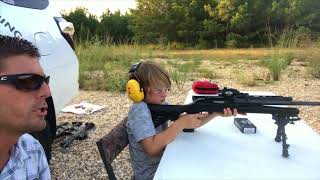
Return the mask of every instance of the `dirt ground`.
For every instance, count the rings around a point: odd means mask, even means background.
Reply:
[[[90,133],[87,139],[80,141],[74,141],[71,147],[64,149],[60,147],[57,141],[53,146],[53,152],[50,167],[53,179],[63,179],[67,180],[76,179],[109,179],[105,170],[97,148],[95,142],[110,131],[120,120],[127,116],[128,110],[132,102],[127,98],[125,94],[100,91],[80,91],[70,104],[79,103],[83,101],[99,105],[106,105],[106,108],[99,112],[89,115],[76,115],[68,113],[60,113],[58,116],[58,124],[65,122],[79,121],[86,122],[93,122],[96,126],[95,130]],[[230,87],[235,88],[241,91],[269,91],[281,96],[292,96],[295,100],[320,101],[320,79],[311,78],[305,74],[305,66],[298,62],[292,63],[286,71],[282,75],[280,81],[268,83],[258,83],[253,87],[241,84],[241,82],[245,82],[238,77],[245,77],[249,74],[263,78],[267,78],[265,72],[254,66],[250,63],[227,65],[216,64],[216,67],[222,67],[218,72],[220,76],[216,79],[212,79],[221,87]],[[114,170],[119,179],[130,179],[132,172],[128,151],[127,149],[117,157],[113,165]],[[299,107],[300,111],[300,117],[308,124],[319,134],[320,132],[320,107]],[[192,81],[185,83],[183,88],[179,91],[174,85],[167,101],[174,104],[182,104],[186,95],[192,84]]]

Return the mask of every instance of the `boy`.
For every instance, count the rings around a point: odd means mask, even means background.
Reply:
[[[184,129],[191,129],[200,127],[214,117],[223,113],[213,113],[208,116],[208,113],[188,114],[184,114],[182,115],[168,127],[167,122],[155,129],[152,121],[151,114],[148,108],[147,104],[164,104],[166,96],[167,96],[171,86],[171,82],[168,73],[161,67],[157,64],[146,61],[145,62],[141,62],[132,66],[129,73],[129,79],[134,79],[138,81],[143,90],[144,96],[142,101],[134,103],[131,107],[128,114],[127,129],[130,154],[132,161],[135,180],[143,180],[152,179],[156,171],[166,145],[173,141],[178,134]],[[233,115],[229,108],[224,110],[224,115]],[[237,113],[235,109],[234,114]]]

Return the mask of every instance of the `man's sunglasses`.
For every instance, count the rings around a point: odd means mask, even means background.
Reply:
[[[16,89],[26,91],[32,91],[40,89],[44,82],[47,84],[49,84],[49,80],[50,76],[42,76],[37,74],[29,73],[26,73],[22,74],[4,75],[0,75],[0,84],[8,84],[13,85]]]

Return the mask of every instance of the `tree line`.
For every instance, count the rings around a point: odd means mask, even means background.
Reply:
[[[94,15],[89,13],[86,8],[80,7],[69,13],[64,13],[63,17],[74,24],[76,32],[74,37],[78,41],[86,41],[99,40],[105,43],[123,43],[175,45],[179,47],[213,48],[218,47],[267,47],[287,38],[294,37],[296,41],[300,38],[307,38],[313,40],[319,40],[320,28],[320,0],[136,0],[137,7],[131,10],[124,15],[117,11],[113,13],[106,9],[102,16],[98,18]]]

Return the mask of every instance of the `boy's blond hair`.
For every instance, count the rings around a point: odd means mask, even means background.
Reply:
[[[135,71],[131,73],[129,73],[129,79],[135,79],[139,82],[142,87],[142,88],[151,87],[165,86],[166,87],[171,88],[171,82],[167,71],[158,64],[154,62],[148,61],[144,61],[139,64],[139,65]]]

